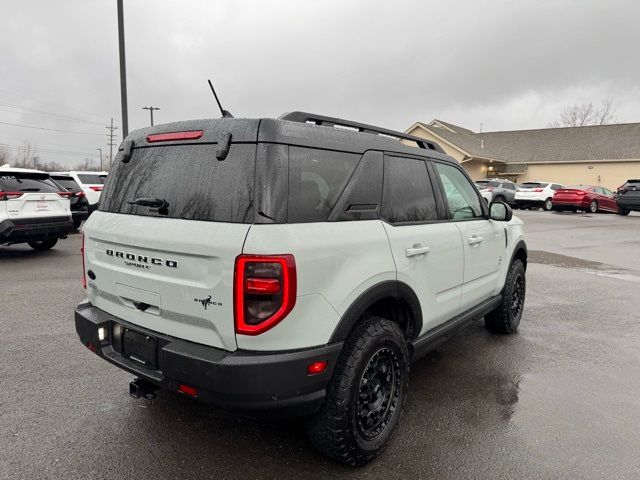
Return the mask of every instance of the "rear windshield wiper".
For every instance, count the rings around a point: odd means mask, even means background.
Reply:
[[[154,208],[157,208],[158,213],[164,215],[168,215],[168,211],[169,203],[165,199],[153,198],[138,198],[132,201],[128,201],[127,203],[133,205],[137,205]]]

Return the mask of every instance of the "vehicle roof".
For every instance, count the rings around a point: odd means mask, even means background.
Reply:
[[[49,175],[49,173],[44,171],[33,169],[28,169],[16,167],[12,167],[8,165],[4,165],[0,166],[0,172],[5,172],[26,173],[33,173]]]
[[[182,121],[152,126],[131,132],[125,141],[132,140],[135,145],[151,146],[146,139],[148,135],[153,134],[197,130],[202,130],[203,134],[198,140],[180,141],[168,141],[156,145],[198,144],[217,143],[223,134],[231,134],[231,143],[250,142],[273,143],[341,151],[361,154],[368,150],[378,150],[439,159],[457,164],[455,160],[443,153],[433,150],[413,147],[387,135],[380,134],[364,133],[331,126],[326,126],[272,118],[253,119],[219,118]],[[124,142],[120,145],[119,150],[123,149]]]
[[[104,175],[108,175],[108,172],[104,171],[86,171],[82,170],[80,171],[67,171],[55,172],[51,172],[51,175],[62,175],[81,174],[91,174]]]

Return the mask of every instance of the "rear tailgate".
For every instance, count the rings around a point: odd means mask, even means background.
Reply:
[[[574,203],[579,204],[584,198],[586,194],[585,190],[568,188],[566,189],[561,189],[557,190],[553,198],[553,203]]]
[[[65,217],[70,215],[70,204],[67,192],[61,192],[61,188],[51,181],[48,174],[35,172],[4,171],[0,173],[0,200],[5,201],[6,210],[9,218],[45,219],[49,217]]]
[[[239,255],[250,225],[241,224],[189,221],[116,214],[97,211],[93,214],[84,229],[85,241],[85,267],[93,272],[95,280],[88,279],[89,300],[97,307],[129,322],[182,339],[229,350],[236,349],[233,316],[233,275],[235,258]]]
[[[130,161],[122,163],[122,153],[116,158],[103,192],[99,210],[91,215],[85,226],[85,267],[89,275],[88,294],[90,302],[101,309],[131,323],[181,339],[232,351],[236,349],[233,307],[233,283],[235,258],[242,253],[243,244],[253,219],[253,190],[256,144],[232,144],[224,161],[216,159],[216,144],[199,144],[147,146],[144,142],[141,147],[134,147]],[[149,200],[162,203],[162,207],[149,206]]]

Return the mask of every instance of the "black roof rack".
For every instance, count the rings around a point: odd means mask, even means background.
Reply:
[[[279,119],[300,123],[309,123],[317,125],[332,127],[343,127],[347,130],[351,129],[358,132],[389,137],[399,140],[400,139],[409,140],[415,142],[419,148],[437,151],[441,153],[445,153],[441,147],[436,143],[419,137],[400,132],[347,120],[304,112],[297,111],[283,114]]]

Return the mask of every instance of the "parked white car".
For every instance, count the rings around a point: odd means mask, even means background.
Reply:
[[[97,208],[101,193],[108,174],[108,172],[102,171],[71,171],[67,172],[52,172],[52,175],[70,175],[85,193],[85,196],[89,204],[89,213],[92,213]]]
[[[48,173],[42,171],[5,166],[0,167],[0,244],[8,245],[23,243],[27,243],[36,250],[47,250],[53,247],[59,239],[64,238],[73,228],[69,197],[70,193],[53,182]]]
[[[75,311],[76,330],[82,343],[93,353],[136,376],[129,389],[133,397],[151,396],[159,387],[223,407],[306,416],[309,438],[323,453],[353,466],[369,462],[383,450],[396,428],[405,402],[409,365],[471,322],[483,318],[489,331],[504,334],[516,332],[525,302],[527,252],[522,223],[505,203],[494,201],[489,209],[465,171],[434,142],[385,129],[296,111],[276,119],[239,119],[201,120],[162,125],[132,132],[122,143],[98,210],[87,221],[83,229],[83,276],[88,298]],[[403,145],[398,138],[414,141],[420,148]],[[362,132],[345,131],[331,125],[355,127]]]
[[[553,210],[553,197],[556,191],[564,187],[564,185],[557,183],[541,181],[531,181],[522,183],[515,193],[515,204],[520,208],[542,208],[547,211]]]

